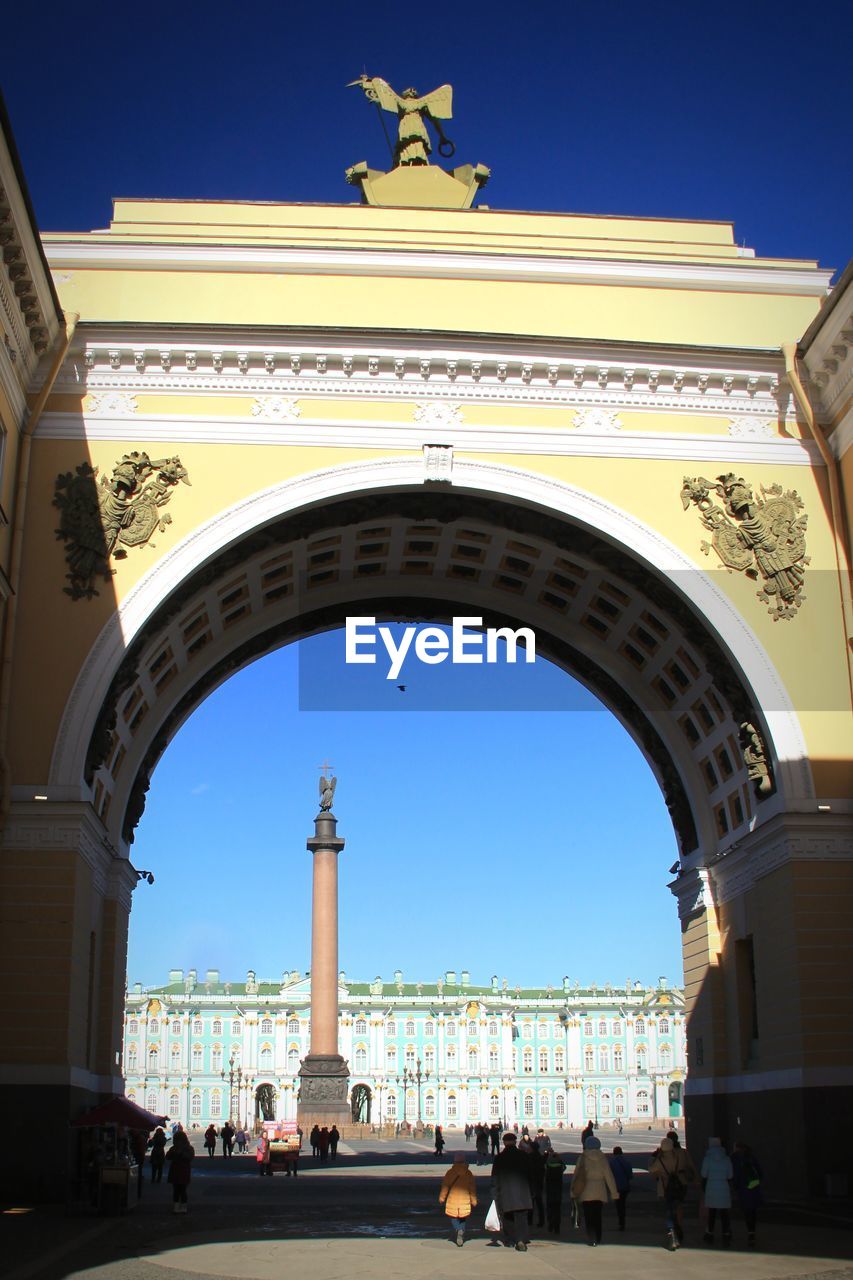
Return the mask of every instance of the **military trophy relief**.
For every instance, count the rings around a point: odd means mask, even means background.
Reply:
[[[129,549],[145,545],[156,546],[150,540],[156,532],[163,532],[171,521],[171,514],[162,510],[171,500],[173,490],[180,483],[191,485],[187,471],[178,457],[151,460],[147,453],[134,451],[123,455],[108,478],[84,461],[74,471],[57,475],[53,505],[60,510],[60,527],[55,530],[57,538],[65,543],[68,585],[62,589],[73,600],[90,599],[99,594],[94,581],[100,578],[108,583],[115,572],[109,561],[125,558]]]
[[[756,498],[750,485],[732,472],[713,479],[685,477],[681,493],[682,506],[686,512],[692,504],[698,508],[702,524],[711,534],[710,541],[703,540],[699,545],[706,556],[713,549],[729,572],[740,571],[762,584],[756,598],[766,604],[773,621],[793,618],[806,598],[803,592],[805,569],[809,562],[805,541],[807,519],[800,496],[793,490],[783,491],[779,484],[760,488],[760,497]]]

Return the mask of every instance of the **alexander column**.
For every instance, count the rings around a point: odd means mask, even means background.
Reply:
[[[309,1053],[300,1066],[300,1086],[297,1116],[300,1127],[307,1133],[314,1124],[342,1127],[350,1122],[351,1114],[347,1099],[349,1077],[348,1064],[338,1051],[338,854],[344,849],[345,840],[336,836],[337,820],[331,811],[337,779],[323,776],[320,781],[320,810],[315,820],[315,835],[307,841],[307,848],[313,855],[311,984],[311,1028]]]

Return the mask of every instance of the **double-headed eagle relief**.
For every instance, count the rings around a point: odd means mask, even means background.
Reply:
[[[806,514],[801,514],[804,505],[795,490],[785,491],[777,484],[760,490],[761,497],[756,499],[749,483],[730,472],[713,480],[685,477],[680,495],[685,512],[692,503],[698,507],[703,524],[712,534],[710,542],[703,541],[700,546],[706,555],[713,548],[728,569],[743,571],[750,577],[764,579],[758,598],[766,603],[774,620],[793,618],[805,598],[802,593],[805,569],[810,559],[805,553]],[[722,506],[712,501],[712,493],[722,499]]]
[[[382,109],[398,116],[398,138],[394,153],[394,167],[428,165],[432,147],[426,124],[428,119],[439,137],[438,152],[443,158],[451,158],[455,152],[455,146],[444,134],[440,121],[452,118],[452,88],[448,83],[421,97],[413,87],[398,95],[384,79],[363,75],[347,87],[361,87],[368,99]]]
[[[178,457],[151,460],[146,452],[134,452],[123,455],[113,469],[111,477],[98,476],[99,470],[84,462],[72,472],[57,476],[53,504],[61,511],[61,523],[55,535],[66,543],[67,578],[69,583],[63,590],[74,599],[91,598],[99,593],[93,584],[96,576],[108,581],[115,571],[110,566],[110,558],[119,559],[127,555],[126,549],[147,543],[155,531],[164,531],[172,516],[160,510],[170,501],[174,487],[179,483],[190,484],[187,471]]]

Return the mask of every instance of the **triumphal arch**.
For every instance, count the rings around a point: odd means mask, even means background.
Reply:
[[[453,163],[445,133],[432,152],[433,125],[451,118],[449,87],[422,98],[364,80],[364,93],[399,117],[395,164],[384,174],[355,162],[338,205],[120,199],[105,230],[37,234],[10,138],[2,149],[3,455],[2,847],[3,1107],[17,1180],[64,1176],[62,1134],[81,1107],[120,1087],[119,1055],[134,834],[154,766],[171,737],[209,691],[258,655],[361,614],[406,620],[480,614],[487,624],[534,627],[539,650],[596,692],[643,749],[671,813],[681,852],[670,876],[674,910],[682,934],[688,1018],[687,1128],[698,1149],[710,1133],[750,1136],[781,1190],[821,1192],[852,1115],[850,593],[845,495],[853,482],[853,285],[811,262],[765,259],[736,243],[730,223],[491,210],[486,165]],[[51,1135],[55,1160],[43,1161],[38,1135]]]

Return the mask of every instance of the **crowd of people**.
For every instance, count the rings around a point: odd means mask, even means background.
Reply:
[[[704,1223],[703,1244],[714,1244],[716,1223],[719,1216],[722,1244],[727,1247],[732,1241],[731,1208],[736,1197],[743,1214],[749,1248],[755,1246],[756,1216],[762,1199],[760,1166],[747,1144],[738,1141],[729,1157],[719,1138],[711,1138],[699,1172],[673,1127],[655,1152],[649,1167],[663,1211],[667,1247],[674,1251],[684,1243],[684,1207],[693,1187],[701,1188],[700,1218]],[[562,1223],[563,1189],[568,1164],[541,1128],[533,1138],[525,1125],[519,1134],[513,1130],[503,1133],[503,1146],[494,1156],[491,1173],[491,1203],[484,1222],[495,1244],[527,1251],[534,1222],[550,1234],[560,1235]],[[627,1206],[634,1172],[632,1163],[618,1144],[606,1155],[591,1120],[580,1136],[582,1148],[569,1178],[569,1200],[574,1228],[579,1229],[582,1220],[588,1245],[598,1247],[603,1240],[605,1204],[615,1204],[617,1230],[626,1231]],[[464,1152],[459,1152],[443,1177],[438,1199],[450,1221],[456,1245],[463,1247],[466,1227],[478,1202],[476,1181]],[[483,1163],[496,1126],[477,1125],[465,1130],[466,1141],[474,1137],[478,1165]],[[436,1155],[441,1154],[437,1136]]]
[[[490,1204],[485,1223],[494,1243],[526,1252],[534,1225],[557,1237],[562,1231],[564,1186],[568,1182],[572,1226],[579,1231],[582,1220],[588,1244],[596,1248],[603,1240],[606,1204],[614,1203],[617,1230],[624,1233],[634,1168],[619,1144],[606,1155],[592,1120],[580,1134],[582,1150],[572,1170],[541,1127],[533,1137],[526,1126],[501,1133],[498,1124],[465,1126],[465,1142],[474,1141],[477,1166],[484,1165],[491,1154]],[[685,1242],[684,1209],[695,1190],[699,1195],[702,1243],[713,1245],[719,1220],[721,1245],[728,1247],[732,1241],[732,1208],[736,1201],[742,1212],[749,1247],[755,1247],[757,1214],[763,1198],[761,1167],[747,1143],[738,1141],[729,1155],[719,1138],[712,1137],[698,1169],[673,1127],[654,1153],[649,1167],[664,1220],[667,1247],[674,1252]],[[163,1127],[158,1127],[148,1142],[151,1182],[160,1183],[167,1164],[175,1213],[185,1213],[195,1151],[181,1124],[173,1125],[171,1148]],[[454,1243],[461,1247],[478,1199],[476,1180],[465,1152],[458,1152],[442,1180],[438,1199],[451,1223]],[[212,1157],[220,1140],[225,1158],[247,1150],[251,1139],[246,1130],[227,1123],[218,1131],[211,1123],[204,1134],[204,1147]],[[335,1124],[330,1127],[314,1125],[309,1135],[312,1157],[320,1163],[337,1158],[340,1133]],[[260,1175],[272,1175],[270,1135],[261,1131],[254,1147]],[[294,1159],[285,1161],[285,1173],[296,1175],[303,1134],[299,1130]],[[441,1126],[435,1126],[435,1155],[441,1157],[446,1143]]]

